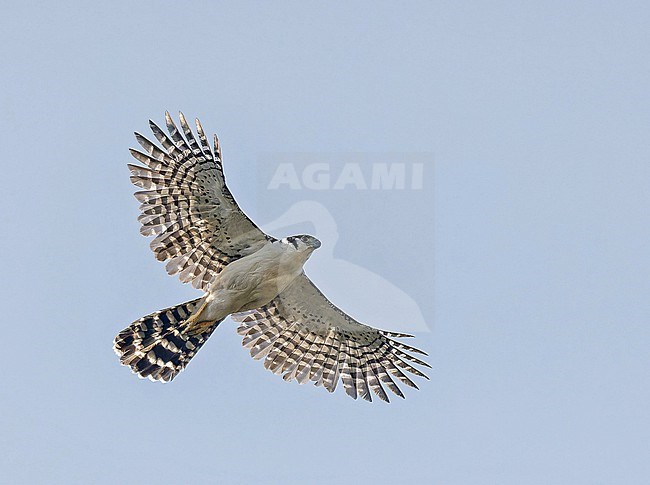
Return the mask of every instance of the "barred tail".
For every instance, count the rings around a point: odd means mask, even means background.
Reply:
[[[201,331],[188,331],[188,325],[184,325],[199,303],[200,298],[179,305],[155,312],[136,321],[117,335],[114,342],[114,350],[119,357],[121,364],[129,366],[139,377],[157,381],[169,382],[180,373],[209,337],[221,321],[214,322]]]

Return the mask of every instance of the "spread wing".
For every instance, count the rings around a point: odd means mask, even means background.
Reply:
[[[396,381],[417,389],[416,385],[402,370],[429,379],[411,364],[431,367],[409,353],[427,354],[422,351],[399,342],[395,338],[412,336],[379,330],[357,322],[331,303],[304,273],[266,306],[255,310],[234,314],[233,319],[241,324],[236,331],[243,336],[243,345],[250,349],[251,356],[257,360],[264,358],[264,367],[276,374],[282,374],[284,379],[288,381],[295,379],[301,384],[312,380],[316,386],[323,386],[330,392],[334,391],[340,378],[347,394],[355,400],[358,396],[371,402],[371,390],[383,401],[389,401],[383,386],[404,399],[403,394]]]
[[[177,274],[183,283],[191,282],[193,286],[207,291],[214,277],[229,263],[256,251],[273,239],[261,231],[240,209],[226,185],[222,167],[222,159],[218,138],[214,135],[214,147],[211,149],[199,120],[196,120],[198,143],[182,112],[180,116],[182,134],[177,128],[170,116],[166,113],[167,134],[150,120],[150,126],[162,149],[137,132],[135,136],[145,152],[131,149],[132,156],[145,166],[129,164],[132,183],[145,190],[136,192],[135,196],[141,203],[139,220],[142,224],[141,233],[146,236],[155,236],[150,245],[158,261],[167,261],[166,270],[170,275]]]

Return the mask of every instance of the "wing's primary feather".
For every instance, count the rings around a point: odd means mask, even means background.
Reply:
[[[371,402],[373,393],[385,401],[390,401],[384,387],[403,399],[404,395],[395,381],[417,389],[416,384],[399,369],[429,379],[426,375],[412,365],[431,366],[409,353],[427,354],[422,351],[394,339],[410,335],[379,330],[356,321],[332,304],[303,273],[288,287],[266,306],[255,310],[234,314],[233,319],[241,323],[237,332],[243,336],[243,346],[250,348],[251,355],[258,360],[264,358],[264,367],[276,374],[282,374],[285,380],[297,380],[300,384],[311,381],[333,393],[340,379],[346,392],[353,399],[360,397]]]
[[[207,291],[215,276],[229,263],[258,250],[273,239],[261,231],[240,209],[226,185],[222,167],[221,151],[215,134],[214,150],[210,148],[200,122],[196,120],[198,143],[182,112],[180,116],[181,133],[170,116],[166,113],[166,124],[169,135],[150,120],[151,129],[164,151],[139,133],[135,134],[137,140],[146,152],[130,149],[132,156],[145,166],[129,164],[132,183],[144,190],[135,193],[136,198],[141,202],[139,220],[142,224],[141,233],[146,236],[154,236],[151,247],[158,260],[167,262],[166,269],[169,274],[178,274],[181,281]]]

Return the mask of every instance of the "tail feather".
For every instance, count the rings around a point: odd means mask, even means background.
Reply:
[[[221,321],[215,322],[203,328],[201,332],[191,329],[185,323],[199,303],[200,298],[179,305],[158,311],[139,319],[123,330],[116,337],[114,343],[114,349],[122,364],[128,366],[141,378],[148,378],[153,381],[169,382],[184,369]]]

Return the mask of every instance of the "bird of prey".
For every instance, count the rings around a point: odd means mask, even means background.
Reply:
[[[254,359],[264,359],[264,367],[288,381],[311,382],[333,393],[340,379],[346,393],[354,399],[372,400],[371,392],[388,403],[389,399],[384,387],[400,397],[405,397],[397,382],[417,389],[416,385],[404,371],[428,379],[415,365],[431,367],[413,354],[427,354],[396,339],[411,335],[380,330],[358,322],[331,303],[303,272],[303,264],[321,244],[314,236],[300,235],[277,239],[264,233],[241,210],[225,183],[220,146],[216,134],[211,148],[200,122],[196,120],[196,136],[180,112],[180,131],[166,112],[167,133],[150,120],[150,127],[162,148],[138,133],[134,135],[144,151],[130,149],[131,155],[143,165],[128,164],[132,183],[141,189],[134,194],[140,204],[141,234],[154,237],[150,245],[158,261],[166,261],[167,272],[203,291],[202,297],[142,317],[118,334],[114,341],[114,349],[123,365],[129,366],[139,377],[167,383],[183,370],[221,322],[229,315],[240,324],[237,330]]]

